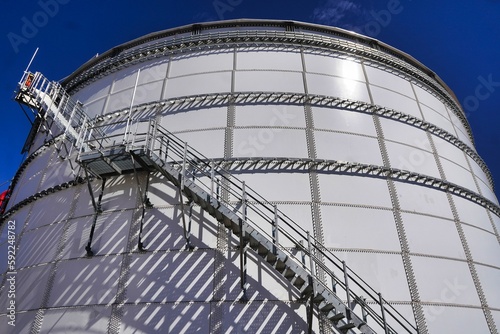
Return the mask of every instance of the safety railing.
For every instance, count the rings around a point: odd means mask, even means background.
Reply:
[[[81,103],[72,99],[71,97],[58,82],[48,80],[39,72],[34,73],[26,71],[23,75],[18,85],[18,89],[16,95],[16,100],[29,106],[36,109],[42,109],[44,112],[44,118],[51,117],[63,134],[67,136],[79,150],[83,142],[91,138],[103,138],[104,134],[98,130],[93,130],[93,122],[86,114]]]
[[[182,182],[188,179],[213,197],[222,202],[242,219],[272,242],[273,247],[280,249],[302,266],[327,290],[341,297],[350,310],[366,321],[370,317],[387,333],[397,333],[401,332],[418,333],[417,329],[378,292],[359,276],[336,255],[312,236],[310,233],[246,184],[224,169],[224,161],[215,162],[207,158],[151,119],[144,132],[138,129],[144,129],[144,122],[138,122],[131,128],[133,132],[125,146],[128,151],[144,149],[159,162],[175,166],[182,176]],[[319,278],[320,272],[331,280],[327,282]]]

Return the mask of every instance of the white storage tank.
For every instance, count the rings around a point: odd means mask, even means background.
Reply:
[[[38,73],[26,72],[21,82],[17,99],[39,115],[24,147],[28,157],[14,178],[2,221],[0,306],[15,303],[15,311],[0,308],[0,333],[154,333],[369,333],[373,332],[450,333],[497,333],[500,325],[500,209],[489,170],[475,150],[472,134],[459,102],[441,78],[412,57],[377,40],[340,29],[292,21],[234,20],[191,25],[153,33],[116,47],[82,65],[58,85]],[[15,267],[9,267],[9,252],[15,248]],[[10,297],[11,286],[15,286],[15,298]]]

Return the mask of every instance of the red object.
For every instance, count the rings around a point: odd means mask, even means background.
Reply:
[[[30,87],[32,83],[32,81],[34,77],[34,75],[30,73],[25,81],[25,85],[26,87]]]
[[[8,189],[0,194],[0,214],[3,213],[4,209],[4,203],[6,206],[7,202],[8,198],[7,198],[9,191]]]

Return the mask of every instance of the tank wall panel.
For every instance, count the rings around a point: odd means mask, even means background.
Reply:
[[[315,94],[336,97],[358,101],[370,102],[368,92],[365,83],[349,79],[317,74],[307,73],[307,80],[308,92],[311,94]]]
[[[184,236],[184,231],[181,223],[182,219],[182,212],[180,206],[176,206],[173,208],[151,209],[146,211],[143,230],[142,239],[145,248],[152,251],[174,249],[181,250],[185,248],[186,244]],[[201,248],[215,248],[217,244],[217,235],[218,223],[206,212],[195,206],[193,212],[191,220],[190,240],[191,245]],[[187,223],[189,220],[188,211],[189,207],[185,206],[185,217]]]
[[[435,96],[430,93],[419,86],[413,85],[414,90],[420,104],[421,104],[430,112],[432,110],[440,115],[446,119],[450,117],[447,109],[444,103]]]
[[[239,180],[244,181],[253,190],[269,201],[274,202],[272,201],[292,202],[296,201],[303,202],[301,201],[310,202],[311,200],[311,192],[309,186],[309,175],[305,173],[272,173],[260,174],[256,173],[246,174],[236,174],[236,176]],[[293,191],[289,190],[290,185],[293,185]]]
[[[54,286],[59,287],[58,292],[51,294],[48,303],[49,307],[80,305],[106,304],[112,302],[116,296],[117,284],[122,256],[95,257],[84,261],[64,261],[58,264],[58,269],[54,278]]]
[[[392,211],[386,210],[378,210],[338,206],[321,206],[322,217],[326,217],[323,223],[323,232],[325,236],[325,246],[334,248],[373,249],[400,252],[401,250]]]
[[[386,142],[386,146],[391,164],[395,168],[412,171],[418,171],[422,174],[438,178],[440,178],[440,174],[436,164],[433,153],[419,147],[411,146],[390,142]],[[424,140],[418,143],[424,147],[426,146]]]
[[[195,129],[205,129],[226,127],[227,123],[227,107],[219,107],[217,108],[211,108],[207,110],[191,110],[187,112],[182,112],[164,115],[161,120],[161,125],[171,132]]]
[[[423,119],[421,113],[415,100],[411,98],[393,91],[382,88],[375,86],[370,86],[371,93],[373,97],[373,102],[377,105],[381,105],[395,110],[401,112],[411,115],[419,119]]]
[[[75,192],[74,188],[70,188],[64,190],[59,193],[42,198],[36,201],[33,207],[31,214],[27,223],[27,229],[29,230],[61,221],[69,218],[69,214],[68,210],[54,209],[54,203],[61,208],[70,206]]]
[[[234,130],[234,155],[241,157],[260,157],[258,156],[273,157],[307,158],[308,154],[307,151],[306,134],[305,130],[266,128],[252,128],[238,129]]]
[[[225,93],[231,91],[231,72],[219,72],[215,73],[208,73],[185,76],[173,78],[167,80],[166,90],[164,93],[165,98],[171,98],[185,96],[214,93]]]
[[[16,264],[18,268],[21,268],[48,262],[52,261],[56,254],[58,244],[62,234],[64,225],[63,223],[51,225],[42,227],[36,230],[24,233],[21,239],[18,243],[20,245],[20,249],[17,253]]]
[[[31,328],[33,319],[36,315],[36,311],[29,311],[27,312],[20,312],[16,314],[15,323],[15,330],[19,333],[29,333]],[[7,323],[12,320],[5,315],[0,315],[0,333],[8,333],[12,331],[13,327]]]
[[[82,307],[75,309],[49,309],[45,311],[44,318],[41,328],[41,333],[55,332],[58,333],[101,333],[107,331],[109,320],[111,317],[111,307],[99,306],[93,306],[91,307]]]
[[[86,105],[92,102],[106,97],[109,93],[111,89],[114,80],[114,76],[110,75],[99,79],[93,82],[92,84],[85,87],[80,90],[72,96],[74,100],[78,100]],[[94,109],[88,108],[89,116],[95,116],[91,114]]]
[[[169,76],[171,78],[199,73],[215,72],[222,71],[229,71],[233,69],[233,60],[234,56],[233,52],[213,52],[213,54],[200,52],[198,53],[195,52],[188,55],[175,56],[172,60]]]
[[[86,254],[85,248],[89,240],[90,231],[91,225],[93,221],[93,216],[85,216],[87,217],[75,218],[68,222],[67,233],[68,237],[65,242],[64,247],[62,254],[62,259],[67,259],[80,258]]]
[[[236,107],[235,121],[235,125],[241,127],[251,126],[274,127],[285,127],[306,128],[304,106],[284,105],[245,105]],[[282,131],[279,129],[273,130],[277,132]]]
[[[53,149],[46,149],[37,157],[36,161],[31,162],[26,168],[22,174],[12,195],[9,201],[10,205],[13,205],[23,200],[36,193],[40,190],[39,187],[41,181],[47,165],[51,158],[53,153]]]
[[[18,269],[16,277],[16,311],[25,311],[34,309],[38,309],[41,305],[43,296],[40,292],[45,290],[50,273],[52,269],[52,265],[42,265],[40,266],[24,269]],[[8,305],[9,303],[8,294],[2,293],[0,296],[0,301],[1,305]],[[2,310],[3,314],[6,311]]]
[[[137,187],[129,187],[133,183],[138,184],[132,173],[131,175],[117,177],[106,181],[104,188],[101,205],[103,210],[107,211],[116,210],[122,210],[137,207],[138,193]],[[96,200],[100,193],[101,189],[100,189],[93,194]],[[144,185],[145,182],[140,178],[141,185]]]
[[[324,202],[372,206],[391,208],[392,205],[388,190],[386,181],[382,179],[368,178],[353,176],[319,174],[318,176],[320,183],[321,200]],[[373,196],[372,193],[377,193],[377,196]]]
[[[458,214],[460,221],[477,227],[488,231],[493,232],[492,226],[489,220],[486,209],[467,200],[463,198],[457,196],[453,196],[453,200],[457,209]]]
[[[187,142],[191,147],[195,148],[198,152],[202,152],[203,155],[209,158],[217,158],[223,156],[224,148],[225,134],[225,130],[203,130],[205,131],[190,132],[176,133],[175,135],[183,141]]]
[[[373,123],[372,116],[354,112],[337,109],[317,107],[312,107],[314,123],[316,129],[339,131],[363,134],[376,137],[377,135],[374,124]]]
[[[474,181],[473,175],[469,170],[462,167],[445,159],[441,159],[441,164],[443,168],[445,174],[448,181],[459,185],[471,190],[477,193],[477,187]],[[465,167],[468,168],[468,166]]]
[[[197,250],[193,251],[181,251],[175,252],[159,253],[152,255],[144,255],[138,254],[132,256],[131,267],[131,274],[127,283],[127,299],[131,302],[141,302],[145,297],[148,301],[155,302],[164,302],[188,300],[195,301],[208,301],[212,299],[213,295],[214,250]]]
[[[423,307],[427,322],[427,327],[430,333],[444,333],[448,332],[465,333],[471,333],[475,332],[480,333],[486,333],[490,332],[486,323],[484,315],[481,309],[477,309],[454,307],[446,307],[438,305],[425,305]],[[449,290],[441,290],[446,292]],[[453,298],[452,294],[449,298]]]
[[[486,185],[482,182],[478,182],[480,189],[481,187],[482,196],[484,196],[484,197],[492,202],[497,205],[499,204],[498,200],[495,194],[491,189],[490,187]]]
[[[76,217],[80,217],[84,216],[93,215],[95,211],[92,202],[91,195],[88,189],[88,185],[84,185],[79,188],[79,194],[77,204],[76,204],[73,216]],[[98,196],[101,188],[102,182],[94,180],[91,184],[93,196]]]
[[[251,303],[246,305],[239,303],[223,303],[224,310],[223,329],[223,333],[256,333],[260,332],[265,333],[307,333],[307,324],[304,320],[306,317],[306,307],[298,302],[284,303],[269,301],[265,303]]]
[[[155,207],[159,207],[167,205],[174,205],[179,204],[179,190],[172,184],[159,175],[155,174],[150,174],[150,182],[147,195],[151,202]]]
[[[467,165],[467,159],[465,154],[460,149],[446,141],[436,136],[432,135],[432,139],[435,146],[436,150],[440,157],[442,157],[456,164],[465,168]]]
[[[456,136],[456,132],[454,127],[452,123],[449,119],[449,118],[424,105],[421,105],[421,108],[423,116],[426,121],[439,127],[453,135]]]
[[[500,259],[497,257],[500,252],[500,244],[496,236],[492,233],[486,232],[482,230],[472,227],[468,226],[463,226],[463,230],[465,234],[469,248],[474,256],[475,261],[500,268]]]
[[[305,52],[304,55],[306,68],[307,72],[312,73],[325,74],[360,81],[365,81],[365,77],[361,66],[359,63],[352,60],[341,59],[328,56],[312,54]]]
[[[207,303],[177,303],[171,302],[166,304],[132,305],[128,304],[124,306],[124,318],[130,320],[123,324],[119,331],[124,334],[145,334],[157,332],[158,333],[191,333],[210,334],[210,328],[209,324],[211,305]]]
[[[424,257],[412,256],[412,261],[419,290],[421,300],[427,302],[438,302],[437,298],[441,297],[443,299],[447,297],[451,298],[450,294],[454,293],[452,304],[465,305],[472,305],[479,306],[480,302],[466,262],[461,262],[449,261],[442,259]],[[457,287],[456,291],[447,291],[451,286]],[[429,281],[428,276],[431,272],[434,278]],[[440,302],[446,302],[445,299]]]
[[[302,62],[300,53],[296,52],[275,52],[264,49],[260,51],[246,51],[248,52],[238,51],[237,56],[237,70],[253,70],[258,69],[262,70],[265,69],[274,71],[278,70],[289,71],[302,71]]]
[[[304,87],[302,74],[298,72],[294,72],[274,71],[276,72],[255,70],[256,71],[237,71],[235,77],[235,90],[242,92],[257,92],[261,91],[268,92],[281,92],[304,93]]]
[[[500,289],[498,289],[498,282],[500,282],[500,268],[493,268],[480,265],[476,265],[476,269],[479,277],[481,281],[483,290],[484,290],[486,297],[489,306],[493,308],[500,308]]]
[[[485,185],[491,189],[492,187],[490,183],[490,182],[486,176],[485,172],[482,169],[472,158],[469,157],[467,158],[471,166],[472,170],[475,175],[475,176],[479,178],[479,181],[483,182]]]
[[[382,157],[380,153],[377,139],[368,137],[334,132],[320,131],[315,131],[314,134],[316,144],[317,156],[320,158],[326,158],[332,160],[350,161],[367,164],[379,165],[383,165]]]
[[[366,252],[340,252],[337,255],[348,264],[349,267],[361,277],[366,278],[366,282],[374,289],[382,293],[383,297],[387,300],[408,300],[409,296],[409,289],[406,280],[401,278],[406,277],[405,271],[400,254],[389,254]],[[360,295],[363,293],[354,285],[352,289]]]
[[[368,78],[368,82],[369,82],[371,86],[377,86],[385,88],[406,96],[410,98],[414,99],[414,94],[410,83],[406,80],[386,71],[369,66],[365,66],[365,70]]]
[[[413,212],[425,213],[444,218],[453,219],[453,217],[446,195],[442,192],[416,185],[399,182],[395,182],[400,204],[402,210]]]
[[[438,256],[466,260],[465,253],[455,224],[452,220],[448,220],[422,215],[406,213],[402,213],[403,222],[411,253],[425,254],[432,256]],[[443,247],[443,236],[446,236],[446,247]]]

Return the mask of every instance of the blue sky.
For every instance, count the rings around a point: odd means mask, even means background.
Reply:
[[[500,0],[453,1],[379,0],[354,1],[346,0],[186,0],[179,1],[159,0],[126,1],[96,0],[20,0],[3,2],[0,18],[0,111],[3,146],[0,152],[0,191],[8,187],[4,183],[12,178],[23,158],[20,152],[30,126],[20,107],[12,99],[14,89],[35,49],[41,47],[32,69],[43,72],[49,79],[58,80],[68,75],[90,58],[115,46],[151,32],[197,22],[239,18],[262,18],[295,20],[336,26],[369,35],[408,53],[437,73],[454,91],[466,110],[475,138],[477,150],[490,168],[497,185],[495,193],[500,194],[500,133],[498,129],[500,120]]]

